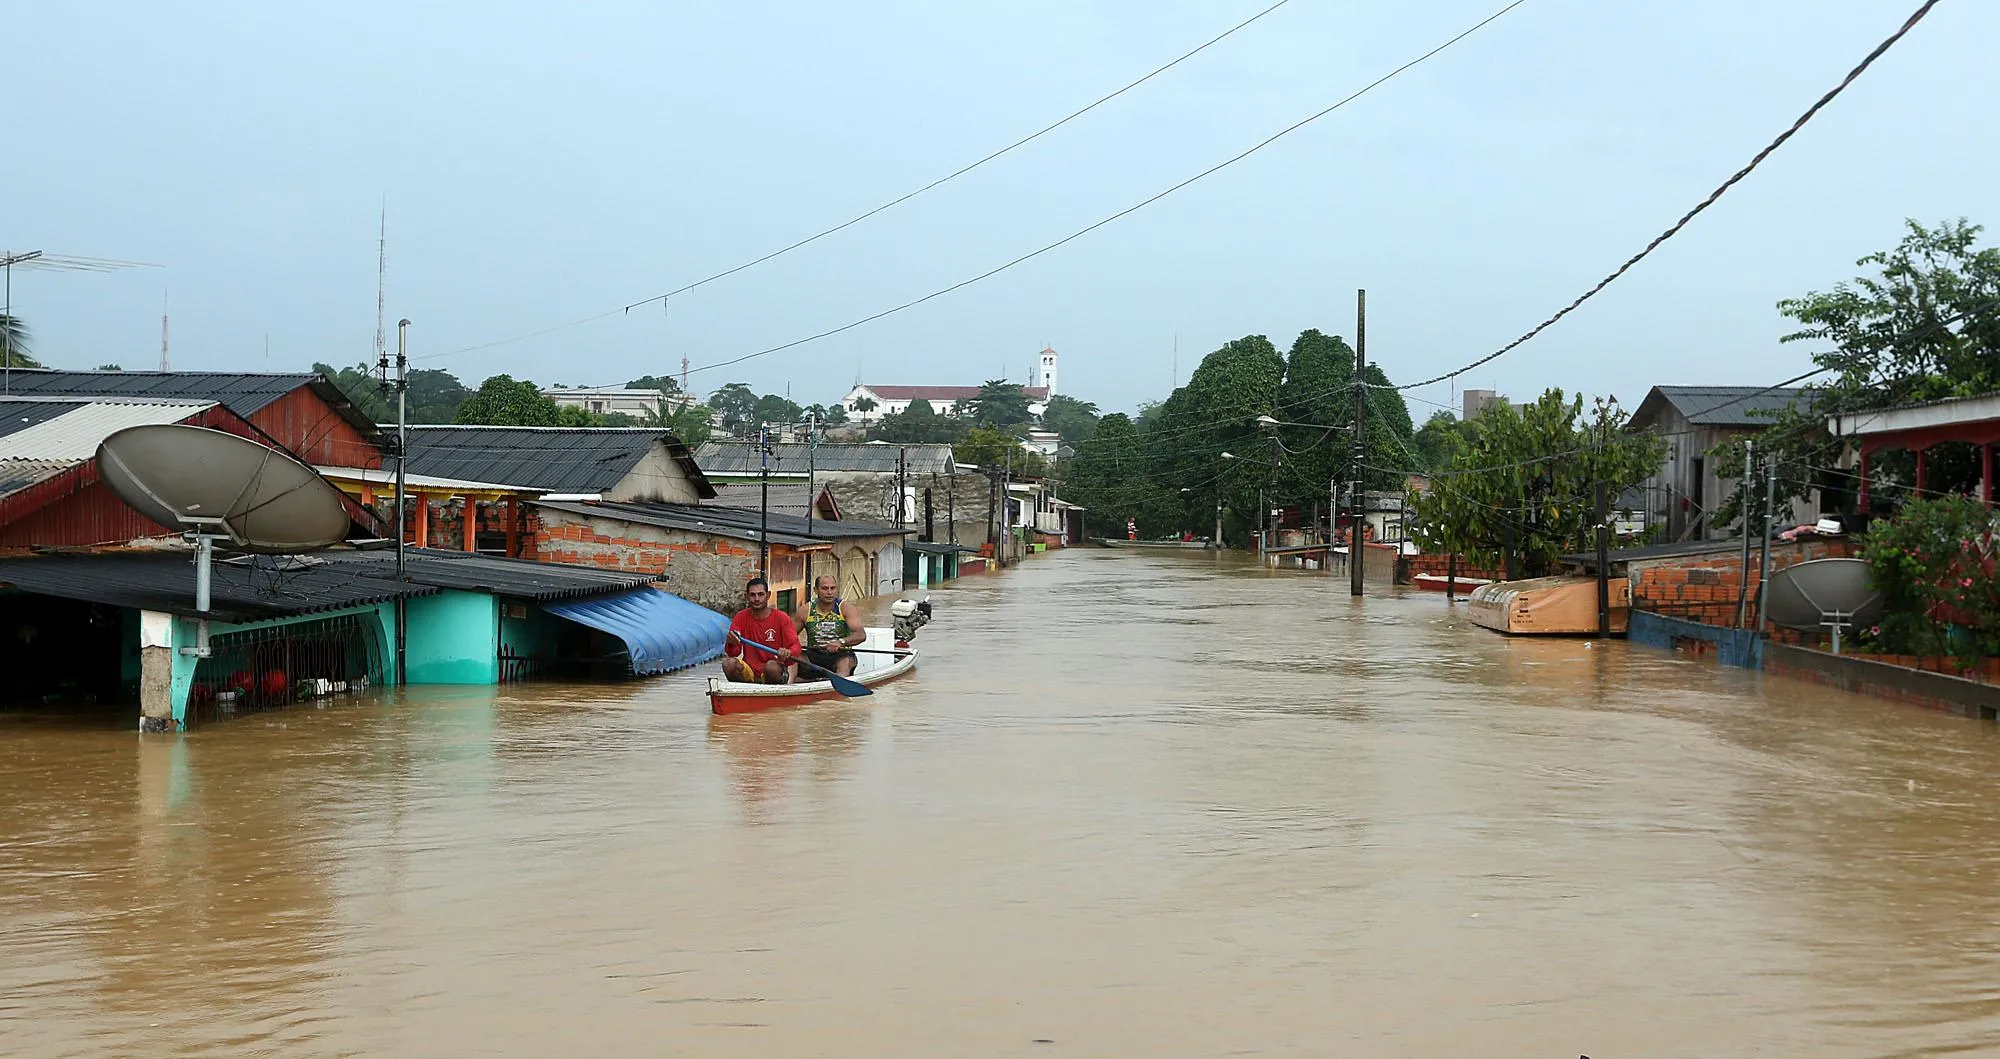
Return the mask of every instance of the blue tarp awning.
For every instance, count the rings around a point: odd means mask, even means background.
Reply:
[[[542,610],[618,637],[628,646],[633,675],[648,676],[688,667],[720,656],[730,620],[713,611],[659,589],[641,588],[588,599],[542,603]]]

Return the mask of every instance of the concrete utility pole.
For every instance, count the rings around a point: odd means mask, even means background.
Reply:
[[[1608,638],[1611,633],[1609,590],[1609,548],[1610,536],[1608,490],[1606,482],[1600,479],[1595,482],[1596,520],[1596,542],[1598,630],[1598,638]]]
[[[768,565],[769,555],[768,532],[769,447],[766,441],[766,430],[760,425],[758,433],[758,444],[760,456],[760,494],[759,577],[768,578]]]
[[[1770,540],[1769,525],[1775,500],[1775,488],[1777,472],[1777,461],[1774,455],[1767,455],[1766,525],[1761,549],[1758,608],[1757,614],[1758,620],[1757,630],[1761,636],[1765,626],[1767,586],[1770,564]]]
[[[818,418],[816,413],[807,413],[808,443],[808,491],[806,509],[806,537],[812,537],[812,522],[817,498],[816,475],[816,451],[819,438],[818,429]],[[805,581],[809,595],[814,582],[812,552],[804,552]]]
[[[1754,477],[1754,440],[1745,438],[1745,465],[1739,493],[1739,502],[1743,528],[1742,556],[1739,577],[1739,595],[1736,619],[1738,628],[1744,628],[1747,615],[1748,568],[1750,560],[1751,500]]]
[[[395,444],[396,476],[394,485],[396,577],[399,582],[406,582],[407,414],[407,330],[411,322],[405,318],[398,322],[398,346],[393,384],[389,378],[389,366],[386,350],[378,350],[378,385],[385,393],[393,389],[396,396],[397,423]],[[399,596],[395,604],[395,677],[398,687],[406,684],[407,622],[405,599]],[[473,505],[468,503],[467,518],[474,518]]]
[[[1363,529],[1366,511],[1363,464],[1366,455],[1363,434],[1365,416],[1367,385],[1364,373],[1366,365],[1365,289],[1357,290],[1357,306],[1353,456],[1354,464],[1351,499],[1351,538],[1349,559],[1351,596],[1358,598],[1364,594],[1364,562]]]

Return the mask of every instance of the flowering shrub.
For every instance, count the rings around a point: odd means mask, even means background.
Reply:
[[[1940,656],[1950,654],[1973,661],[2000,654],[2000,581],[1995,578],[1996,552],[2000,547],[1993,514],[1977,499],[1962,496],[1910,501],[1894,519],[1874,524],[1865,538],[1859,556],[1870,564],[1872,586],[1882,594],[1886,612],[1878,625],[1861,631],[1862,643],[1886,653]]]

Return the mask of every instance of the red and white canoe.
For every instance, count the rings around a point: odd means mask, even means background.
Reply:
[[[1454,582],[1448,580],[1445,575],[1429,574],[1417,574],[1412,576],[1411,581],[1414,587],[1425,590],[1442,592],[1454,586]],[[1462,577],[1455,578],[1455,590],[1462,594],[1469,594],[1473,589],[1492,583],[1489,579]]]
[[[771,685],[740,683],[717,676],[709,678],[708,693],[715,714],[733,714],[793,707],[841,697],[828,680],[803,680],[787,685]],[[857,668],[851,679],[871,688],[895,679],[916,668],[917,654],[915,648],[896,648],[892,629],[869,627],[867,640],[860,646],[873,650],[902,652],[893,654],[857,653]]]

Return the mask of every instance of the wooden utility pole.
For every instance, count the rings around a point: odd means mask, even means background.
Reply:
[[[1740,512],[1743,524],[1743,539],[1741,563],[1739,577],[1739,594],[1736,619],[1738,628],[1745,627],[1747,612],[1748,569],[1750,560],[1751,500],[1754,483],[1754,440],[1745,438],[1745,462],[1739,498]]]
[[[1352,453],[1354,463],[1351,492],[1351,540],[1349,552],[1350,585],[1351,597],[1363,596],[1365,558],[1363,542],[1363,530],[1366,514],[1365,494],[1363,489],[1365,449],[1363,434],[1365,419],[1367,384],[1364,374],[1366,365],[1365,289],[1357,290],[1357,307],[1355,373],[1354,377],[1355,395]]]

